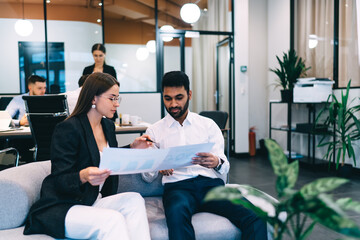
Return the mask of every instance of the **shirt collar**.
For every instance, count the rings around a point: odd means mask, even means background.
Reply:
[[[167,127],[171,127],[174,126],[176,126],[174,125],[179,123],[168,113],[165,117],[164,119]],[[183,125],[191,125],[193,117],[193,114],[189,111],[191,110],[189,110],[186,118],[183,123]]]

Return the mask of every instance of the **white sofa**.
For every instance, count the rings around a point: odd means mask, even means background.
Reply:
[[[32,163],[0,171],[0,239],[13,240],[23,240],[32,239],[37,240],[54,239],[46,235],[23,235],[23,225],[30,207],[39,197],[42,180],[50,173],[51,161],[40,162]],[[168,233],[161,197],[163,190],[160,177],[150,184],[143,181],[140,174],[133,174],[120,176],[118,192],[124,192],[128,191],[139,192],[145,199],[151,234],[151,238],[155,240],[168,240]],[[240,239],[241,233],[230,221],[223,217],[209,213],[198,213],[194,215],[192,220],[196,235],[196,239],[201,240],[213,240],[217,239],[226,240]]]

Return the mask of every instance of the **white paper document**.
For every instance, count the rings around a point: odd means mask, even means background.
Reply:
[[[199,144],[181,146],[164,149],[140,149],[118,148],[104,148],[99,167],[101,169],[108,169],[112,171],[112,175],[131,174],[136,173],[149,172],[170,169],[174,169],[187,166],[192,165],[192,158],[196,156],[196,153],[203,152],[210,152],[214,144],[215,143],[205,143]]]

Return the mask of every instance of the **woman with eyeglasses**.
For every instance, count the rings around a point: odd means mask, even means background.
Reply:
[[[92,46],[92,53],[94,60],[95,64],[86,67],[83,71],[83,75],[88,74],[90,74],[94,72],[98,72],[107,73],[111,75],[115,78],[117,78],[116,72],[114,68],[114,67],[111,66],[106,64],[105,61],[106,49],[104,45],[100,43],[97,43]]]
[[[114,123],[107,119],[112,117],[119,105],[119,82],[109,74],[99,73],[93,73],[86,80],[80,93],[79,99],[73,112],[65,121],[57,125],[52,137],[51,150],[51,174],[44,179],[41,189],[41,198],[31,207],[26,222],[24,234],[46,234],[55,238],[88,239],[150,239],[149,229],[144,200],[139,194],[130,192],[117,194],[118,176],[111,175],[109,170],[98,168],[103,149],[107,147],[117,147]],[[125,147],[138,148],[147,148],[151,143],[145,140],[147,136],[139,137],[132,143]]]

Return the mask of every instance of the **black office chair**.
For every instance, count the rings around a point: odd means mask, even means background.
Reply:
[[[0,96],[0,110],[5,110],[7,106],[13,98],[14,97],[6,96]]]
[[[66,95],[45,95],[43,96],[23,96],[25,103],[29,124],[31,129],[32,135],[35,144],[34,161],[50,160],[50,151],[51,141],[52,135],[56,125],[61,122],[67,118],[69,114],[68,107],[66,99]]]
[[[226,126],[228,118],[228,113],[223,111],[203,111],[199,113],[199,115],[207,117],[213,120],[219,127],[223,133],[226,133],[226,152],[228,160],[229,160],[230,154],[230,137],[229,135],[230,129],[226,128]]]
[[[228,118],[228,113],[223,111],[203,111],[199,113],[199,115],[207,117],[211,119],[218,125],[220,129],[225,129]]]
[[[9,148],[8,148],[0,150],[1,157],[0,158],[0,170],[4,170],[4,169],[16,166],[18,166],[19,162],[19,153],[16,148],[11,147]],[[9,153],[14,153],[10,155]]]

